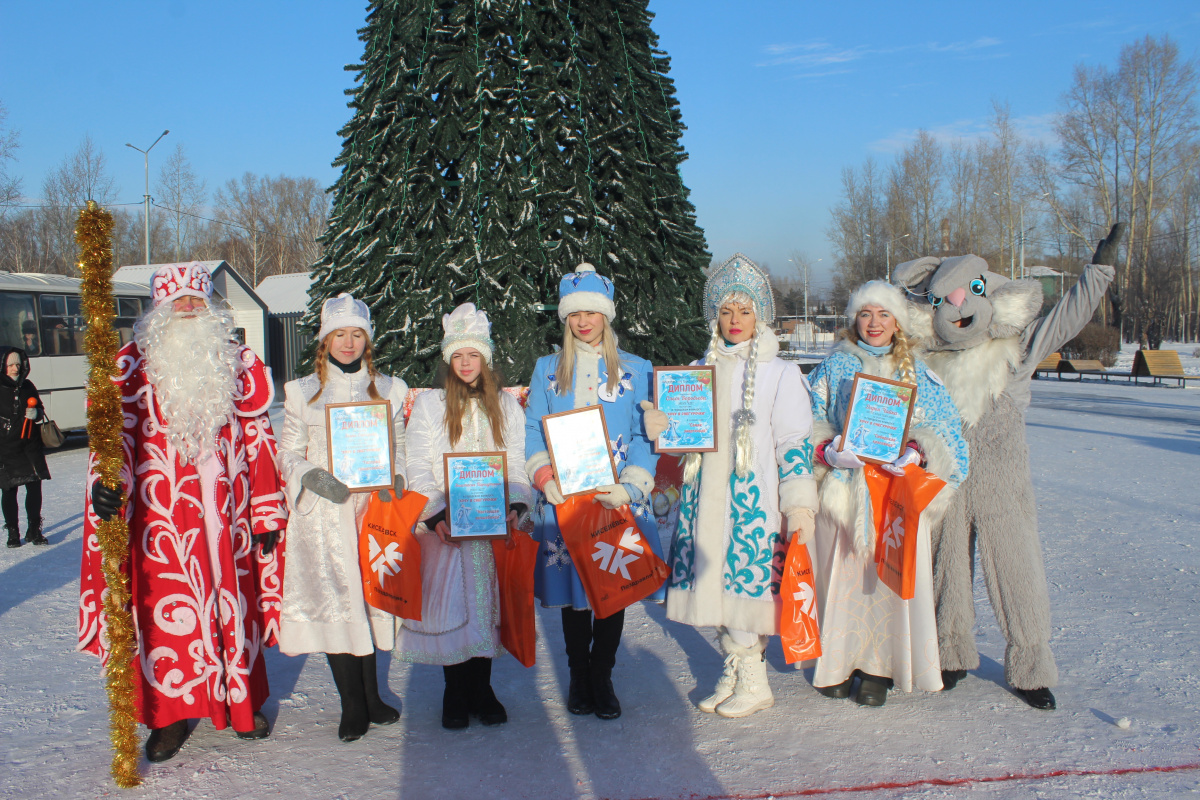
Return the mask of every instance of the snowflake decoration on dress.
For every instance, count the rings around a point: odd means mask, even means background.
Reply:
[[[571,564],[570,555],[560,534],[555,540],[546,542],[545,547],[546,562],[547,566],[557,566],[560,571],[566,566]]]
[[[612,450],[612,455],[617,467],[619,473],[621,465],[624,465],[627,461],[628,444],[623,442],[623,436],[619,435],[616,441],[610,440],[610,446]]]
[[[607,384],[607,374],[600,375],[600,383],[598,394],[602,399],[610,402],[614,402],[625,394],[626,391],[632,391],[633,387],[633,374],[630,372],[623,372],[622,376],[617,385],[612,391],[609,391]]]
[[[547,372],[547,382],[550,393],[557,395],[559,392],[559,387],[556,372]]]

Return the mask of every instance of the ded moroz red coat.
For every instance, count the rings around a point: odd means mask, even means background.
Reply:
[[[242,347],[234,423],[221,428],[216,457],[201,463],[182,464],[168,440],[162,414],[137,344],[131,341],[117,354],[118,376],[124,418],[122,479],[131,496],[126,508],[130,531],[130,556],[123,567],[131,576],[132,606],[137,639],[138,701],[142,723],[155,729],[181,719],[209,717],[217,729],[253,730],[253,712],[261,707],[269,692],[263,656],[278,634],[283,568],[282,542],[266,558],[251,542],[251,535],[285,528],[287,511],[276,463],[276,446],[267,413],[275,394],[267,368],[250,349]],[[106,589],[89,488],[97,476],[89,465],[80,592],[79,649],[97,655],[106,663],[109,655],[102,596]]]

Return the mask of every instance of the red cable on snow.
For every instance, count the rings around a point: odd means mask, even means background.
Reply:
[[[1105,770],[1084,770],[1062,769],[1039,773],[1019,773],[996,776],[951,778],[930,778],[898,782],[882,782],[852,786],[764,792],[754,794],[690,795],[684,800],[766,800],[770,798],[787,798],[856,793],[885,790],[914,788],[924,786],[960,786],[974,784],[1045,779],[1063,777],[1088,776],[1120,776],[1134,774],[1161,773],[1200,770],[1200,763],[1175,765],[1120,768]],[[662,800],[659,798],[642,798],[638,800]]]

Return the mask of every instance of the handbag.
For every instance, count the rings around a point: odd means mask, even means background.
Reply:
[[[946,484],[939,478],[916,465],[906,466],[904,476],[894,476],[872,465],[866,465],[864,472],[871,498],[876,534],[875,557],[877,574],[881,582],[893,590],[901,599],[908,600],[915,596],[916,557],[917,541],[920,516],[923,511]]]
[[[49,448],[56,448],[61,446],[65,441],[65,436],[57,424],[50,418],[39,424],[41,438],[43,445]]]
[[[412,532],[428,499],[422,494],[405,490],[399,498],[388,490],[373,492],[361,524],[359,542],[359,562],[365,600],[370,605],[397,617],[420,621],[422,612],[421,550]]]
[[[498,539],[492,541],[499,591],[500,623],[500,638],[502,646],[507,650],[525,667],[531,667],[535,664],[536,644],[536,629],[534,599],[534,572],[539,544],[527,534],[517,529],[510,529],[510,540]]]
[[[780,589],[782,608],[780,623],[780,634],[786,663],[790,664],[816,658],[822,654],[818,618],[818,612],[813,571],[808,546],[799,542],[794,534],[788,547]]]

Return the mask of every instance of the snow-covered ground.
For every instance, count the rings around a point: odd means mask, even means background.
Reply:
[[[614,723],[569,715],[562,700],[567,678],[557,611],[539,612],[543,640],[536,667],[526,670],[509,657],[496,663],[494,683],[511,721],[500,728],[448,732],[440,727],[441,669],[380,659],[402,721],[348,745],[336,740],[339,703],[324,658],[268,657],[273,695],[264,709],[275,730],[267,741],[245,742],[202,721],[175,760],[143,767],[146,785],[136,790],[117,790],[110,780],[106,701],[96,660],[74,652],[84,451],[78,447],[51,455],[46,511],[50,547],[0,551],[0,726],[4,730],[0,794],[5,797],[237,798],[767,798],[876,784],[1200,764],[1200,524],[1197,520],[1197,476],[1200,472],[1200,390],[1044,380],[1035,382],[1028,429],[1054,615],[1054,647],[1061,670],[1057,712],[1033,711],[1003,686],[1003,646],[981,585],[977,585],[982,666],[950,693],[893,695],[880,710],[826,699],[814,692],[805,673],[787,669],[777,642],[768,650],[776,707],[742,721],[699,713],[693,703],[708,692],[721,667],[707,632],[668,622],[658,606],[631,608],[614,681],[626,713]],[[1110,776],[1081,775],[948,786],[920,786],[853,793],[870,797],[1163,798],[1200,792],[1200,768]]]

